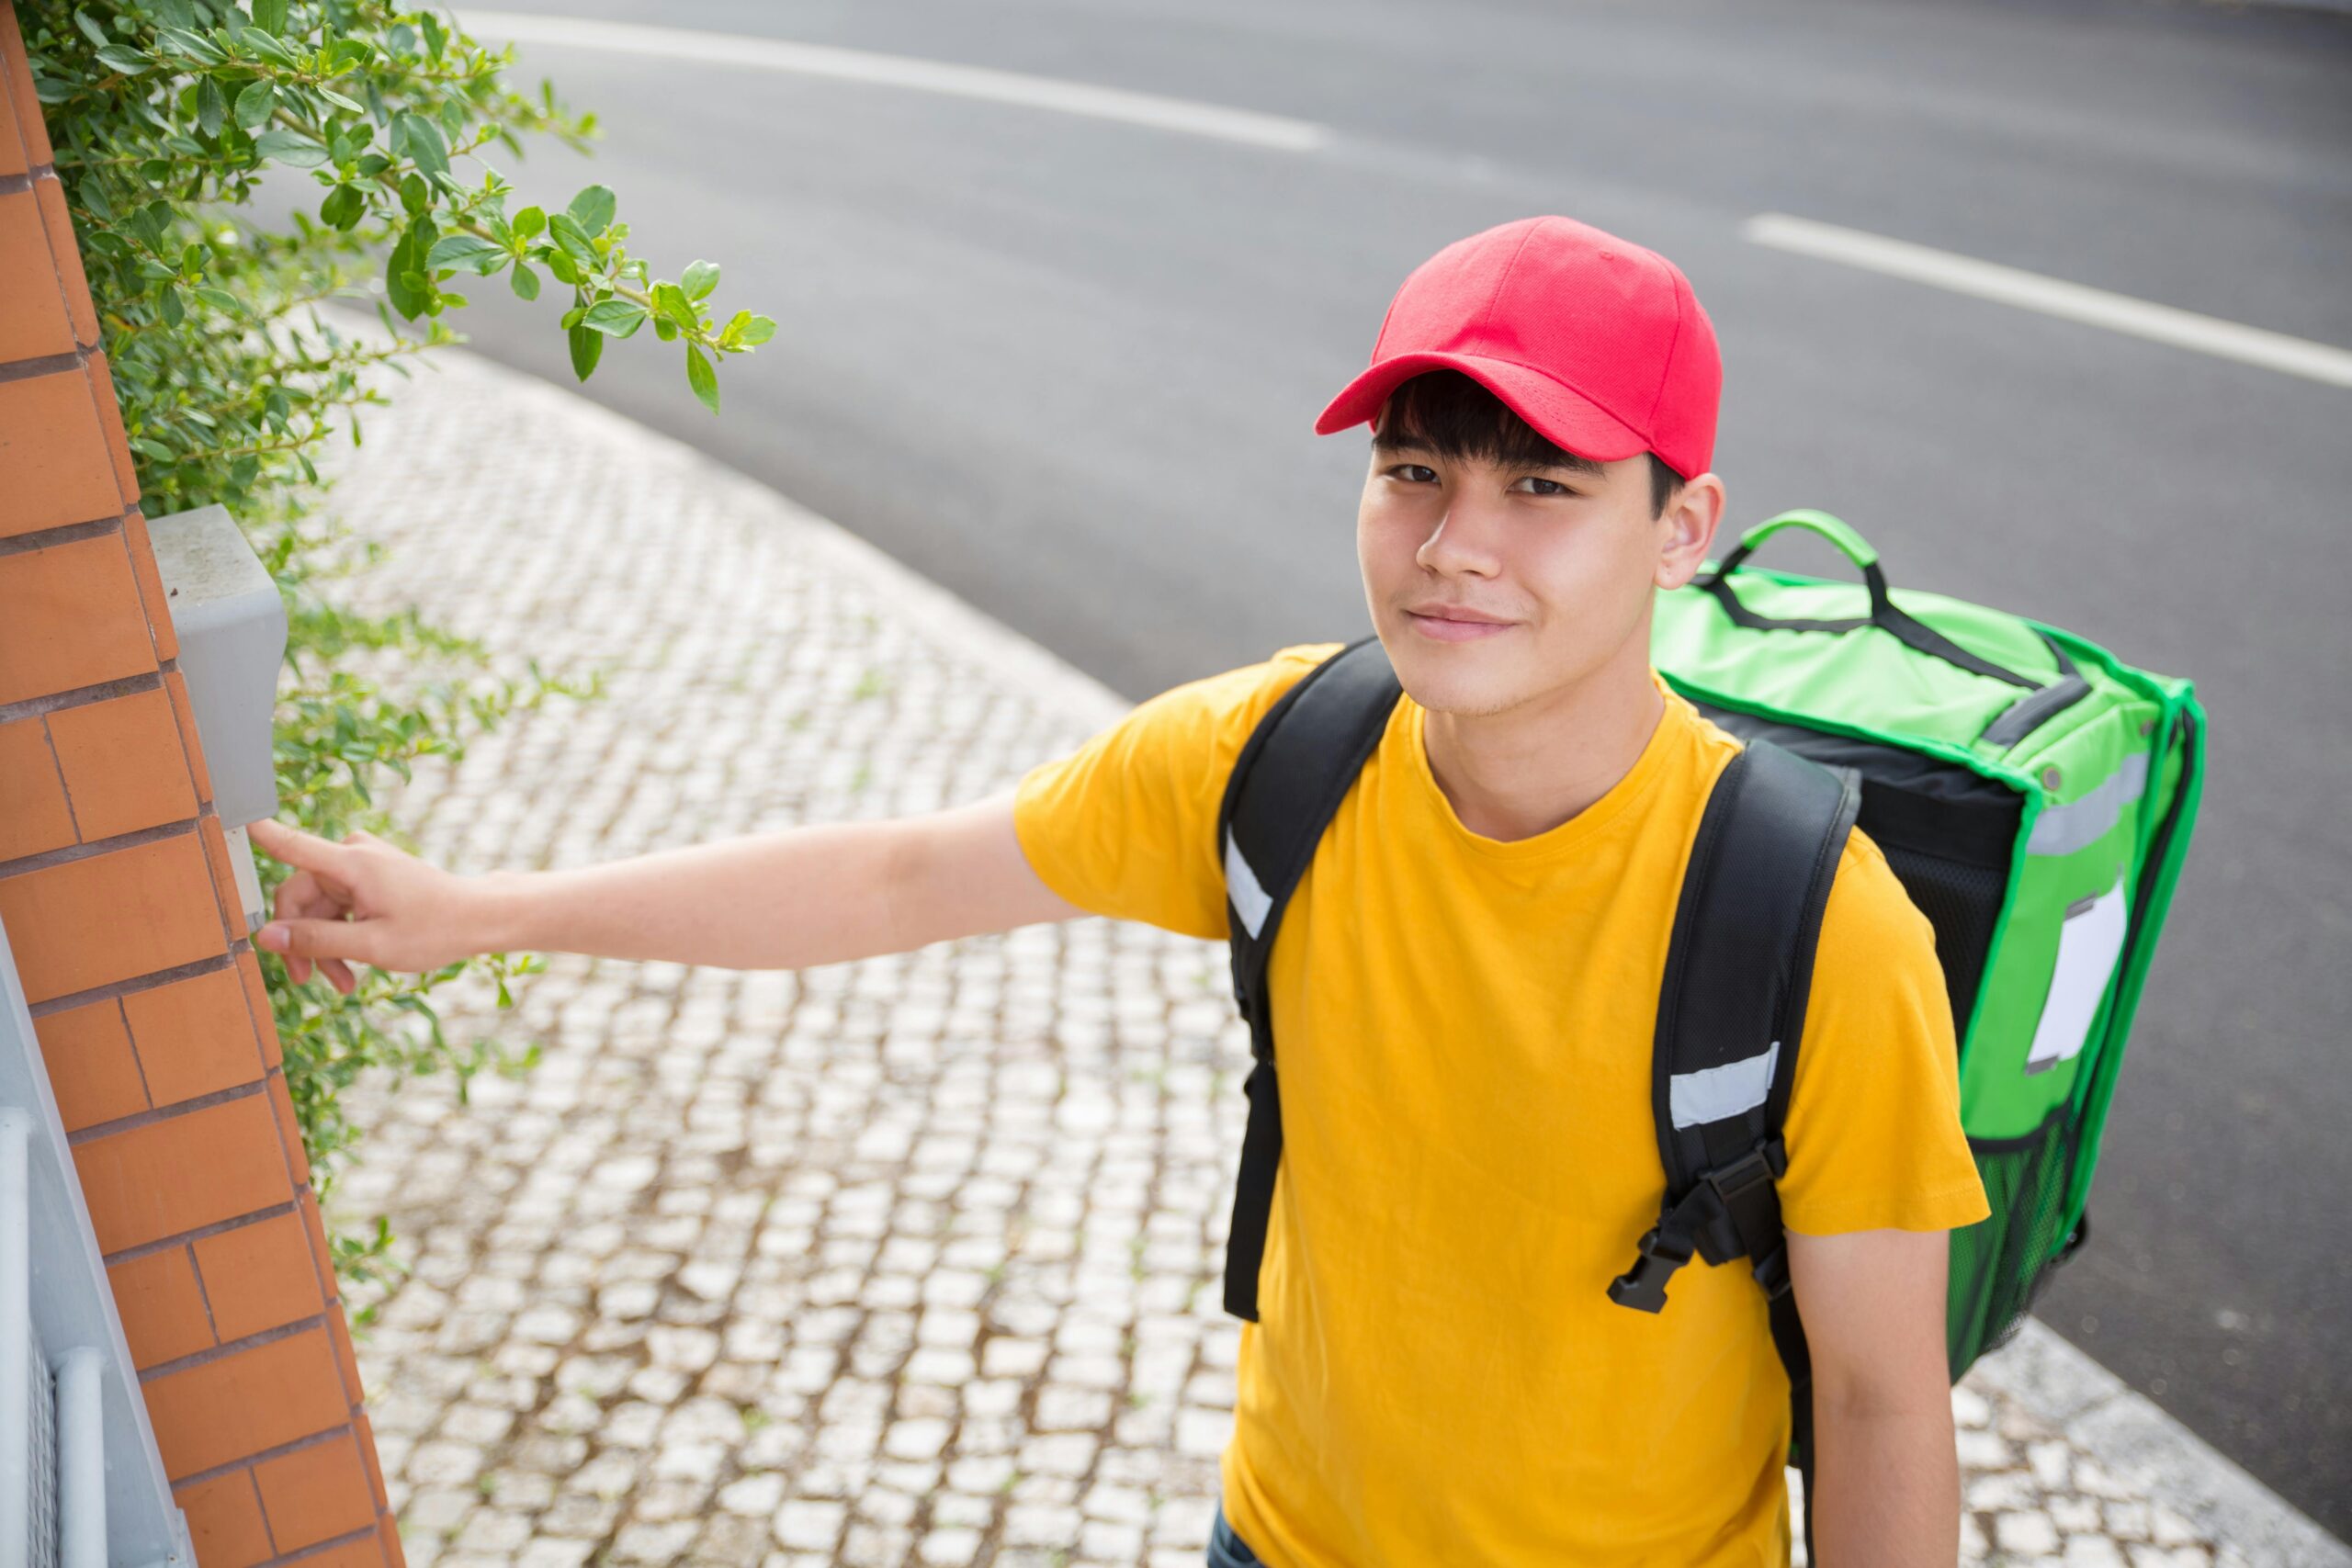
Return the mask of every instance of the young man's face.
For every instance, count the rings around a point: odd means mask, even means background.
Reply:
[[[1662,515],[1653,515],[1649,465],[1643,457],[1600,464],[1507,467],[1479,458],[1449,458],[1407,435],[1376,441],[1360,506],[1357,549],[1374,627],[1405,688],[1428,710],[1470,716],[1496,714],[1577,685],[1615,661],[1632,659],[1645,670],[1652,588],[1685,582],[1703,560],[1720,507],[1721,486],[1710,477],[1677,491]],[[1490,617],[1490,625],[1441,618],[1445,614]]]

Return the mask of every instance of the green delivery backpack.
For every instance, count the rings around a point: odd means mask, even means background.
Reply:
[[[1658,1220],[1625,1275],[1593,1285],[1633,1310],[1664,1311],[1672,1274],[1693,1260],[1751,1265],[1794,1395],[1794,1457],[1810,1477],[1809,1363],[1789,1283],[1774,1181],[1786,1168],[1781,1135],[1820,918],[1840,848],[1856,825],[1875,841],[1933,929],[1959,1039],[1963,1121],[1990,1203],[1990,1218],[1952,1236],[1947,1351],[1953,1378],[2014,1331],[2048,1272],[2086,1236],[2085,1202],[2129,1027],[2189,839],[2202,784],[2204,716],[2188,682],[2136,671],[2084,639],[2016,615],[1925,592],[1890,591],[1873,549],[1838,518],[1801,510],[1759,524],[1689,586],[1657,595],[1651,660],[1673,688],[1747,746],[1716,783],[1699,826],[1668,946],[1653,1057],[1654,1096],[1667,1182]],[[1218,817],[1237,1004],[1252,1032],[1249,1110],[1227,1251],[1225,1305],[1251,1320],[1283,1134],[1265,969],[1284,907],[1402,692],[1377,640],[1366,637],[1318,665],[1269,710],[1238,757]],[[1765,538],[1792,525],[1827,536],[1861,570],[1860,585],[1747,566]]]

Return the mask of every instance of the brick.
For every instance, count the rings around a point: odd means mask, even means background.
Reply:
[[[192,1246],[215,1327],[223,1342],[233,1342],[251,1335],[317,1315],[324,1306],[302,1219],[295,1213],[285,1213],[199,1238]]]
[[[7,499],[0,512],[0,536],[119,516],[125,507],[85,371],[77,367],[15,381],[0,382],[0,495]]]
[[[370,1419],[364,1412],[356,1416],[354,1427],[378,1513],[390,1513],[390,1506],[387,1490],[383,1479]]]
[[[198,831],[204,849],[225,939],[234,941],[249,934],[222,825],[217,816],[206,816],[198,822]]]
[[[282,1051],[276,1027],[274,1010],[256,955],[248,946],[237,952],[237,968],[245,988],[249,1008],[255,1025],[266,1067],[282,1065]]]
[[[0,862],[65,847],[76,841],[74,824],[43,721],[38,716],[0,725]]]
[[[153,1104],[159,1109],[261,1079],[266,1070],[248,1010],[242,981],[235,969],[224,968],[125,996],[122,1004]]]
[[[64,1127],[69,1134],[148,1110],[149,1101],[119,1003],[107,999],[50,1015],[36,1021],[35,1030]]]
[[[379,1532],[383,1546],[385,1562],[389,1568],[408,1568],[403,1550],[396,1527],[387,1510],[379,1518]]]
[[[185,753],[189,764],[195,788],[200,798],[210,800],[212,793],[210,781],[184,677],[177,669],[164,671],[163,678],[164,688],[171,700],[175,716],[180,729]]]
[[[315,1328],[247,1348],[144,1382],[143,1390],[167,1475],[176,1479],[346,1425],[350,1417],[341,1396],[327,1336]]]
[[[36,180],[33,190],[42,216],[52,263],[75,342],[83,348],[95,348],[98,340],[97,324],[74,231],[61,182],[52,174]]]
[[[174,1497],[186,1515],[197,1559],[206,1568],[249,1568],[277,1555],[268,1535],[251,1470],[241,1468],[175,1489]]]
[[[108,1267],[112,1292],[136,1368],[142,1370],[213,1348],[216,1341],[187,1248],[176,1247]]]
[[[39,1002],[223,954],[226,947],[200,840],[190,831],[0,878],[0,919],[9,933],[28,1002]]]
[[[270,1075],[266,1081],[271,1104],[282,1141],[293,1184],[298,1189],[306,1188],[311,1179],[311,1173],[297,1115],[281,1072]]]
[[[195,818],[198,805],[169,696],[159,687],[132,694],[52,711],[48,716],[49,732],[84,840],[91,841]]]
[[[159,662],[175,660],[179,652],[175,625],[169,609],[169,595],[160,578],[144,514],[135,505],[123,515],[123,528],[128,549]]]
[[[28,162],[17,130],[10,94],[5,79],[6,72],[0,72],[0,176],[22,175],[28,171]]]
[[[53,265],[39,200],[31,190],[0,195],[0,276],[8,282],[0,291],[0,363],[67,354],[76,347],[62,293],[50,279]]]
[[[53,152],[43,124],[22,40],[12,6],[0,6],[0,71],[5,73],[8,96],[13,100],[17,126],[26,157],[32,165],[51,164]]]
[[[290,1552],[361,1529],[373,1522],[377,1511],[356,1439],[348,1432],[254,1465],[254,1471],[272,1534],[281,1552]]]
[[[364,1391],[353,1346],[343,1309],[338,1305],[328,1308],[327,1325],[352,1407],[356,1410],[364,1404]]]
[[[300,1568],[404,1568],[404,1559],[399,1556],[390,1539],[389,1526],[379,1535],[304,1556],[300,1561]]]
[[[103,352],[92,352],[88,356],[89,379],[96,411],[99,418],[125,510],[135,503],[141,493],[133,459],[122,423],[119,400],[113,387],[107,357]]]
[[[301,1219],[321,1289],[331,1302],[339,1299],[339,1286],[334,1273],[333,1251],[314,1190],[306,1185],[298,1195],[298,1212]]]
[[[292,1199],[264,1095],[254,1094],[104,1135],[75,1145],[73,1152],[102,1252],[108,1254],[288,1202]]]
[[[157,666],[129,559],[119,536],[111,534],[0,557],[0,703],[17,702],[152,672]],[[26,522],[32,511],[18,506],[7,475],[11,392],[52,378],[28,382],[0,382],[0,535],[42,525]]]

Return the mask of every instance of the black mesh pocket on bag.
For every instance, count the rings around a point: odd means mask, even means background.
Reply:
[[[1743,740],[1768,739],[1830,768],[1852,770],[1861,777],[1861,807],[1856,825],[1883,853],[1914,903],[1931,922],[1959,1040],[1963,1051],[2018,850],[2023,802],[2015,788],[1935,756],[1696,701],[1693,705],[1709,719]]]
[[[2007,1340],[2058,1263],[2079,1243],[2085,1226],[2067,1226],[2064,1209],[2079,1139],[2079,1123],[2062,1104],[2035,1133],[2009,1140],[1970,1140],[1991,1212],[1987,1220],[1951,1234],[1948,1346],[1954,1380],[1982,1354]]]

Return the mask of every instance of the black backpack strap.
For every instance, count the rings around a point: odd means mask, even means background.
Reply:
[[[1246,1085],[1249,1110],[1227,1247],[1224,1306],[1239,1318],[1257,1321],[1257,1287],[1283,1141],[1270,1008],[1265,996],[1264,973],[1284,909],[1333,815],[1378,742],[1402,691],[1377,637],[1366,637],[1324,661],[1286,692],[1261,720],[1237,758],[1220,808],[1216,839],[1226,880],[1235,999],[1250,1030],[1254,1066]]]
[[[1791,1285],[1776,1181],[1787,1168],[1783,1130],[1820,928],[1835,871],[1860,805],[1859,774],[1823,767],[1768,740],[1752,740],[1720,776],[1701,819],[1679,897],[1661,991],[1653,1055],[1654,1112],[1668,1185],[1657,1225],[1643,1237],[1634,1267],[1608,1288],[1612,1301],[1647,1312],[1662,1310],[1669,1278],[1695,1254],[1713,1265],[1746,1258],[1768,1298],[1770,1326],[1792,1386],[1794,1450],[1806,1484],[1808,1540],[1812,1494],[1810,1359]]]

